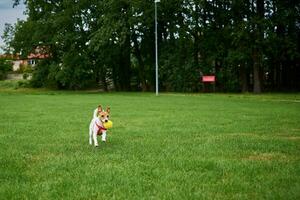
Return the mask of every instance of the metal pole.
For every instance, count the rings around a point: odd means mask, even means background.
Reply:
[[[160,2],[157,0],[155,0],[155,51],[156,67],[156,96],[158,96],[158,51],[157,36],[157,2]]]

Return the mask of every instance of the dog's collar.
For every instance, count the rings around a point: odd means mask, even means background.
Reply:
[[[99,126],[96,122],[96,126],[98,127],[99,131],[106,131],[107,129],[100,125]]]

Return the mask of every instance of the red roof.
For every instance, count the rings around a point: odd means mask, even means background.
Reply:
[[[27,58],[30,59],[42,59],[47,58],[50,56],[48,54],[44,54],[38,53],[34,54],[32,53],[28,55]]]

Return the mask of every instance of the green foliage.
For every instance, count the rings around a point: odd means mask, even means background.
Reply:
[[[12,70],[12,64],[11,60],[7,60],[6,58],[0,58],[0,80],[2,80],[6,78],[7,72],[8,72]]]
[[[49,62],[46,60],[42,60],[44,61],[39,62],[35,67],[31,81],[32,86],[36,88],[41,87],[46,87],[50,86],[49,81],[48,74],[49,76]]]
[[[296,2],[274,1],[259,0],[255,1],[241,1],[174,0],[158,2],[158,33],[160,78],[159,82],[162,89],[170,91],[199,91],[199,80],[202,75],[215,74],[217,78],[217,90],[222,91],[241,91],[240,85],[254,86],[256,92],[262,91],[264,85],[272,85],[277,88],[284,87],[300,89],[300,82],[298,78],[300,73],[298,65],[300,56],[299,36],[300,30],[296,20],[300,17],[299,6]],[[5,38],[9,46],[24,57],[41,46],[49,57],[45,67],[39,67],[38,72],[34,73],[36,86],[76,89],[86,88],[92,81],[95,86],[102,85],[106,91],[108,87],[108,82],[112,82],[115,90],[124,90],[139,89],[144,91],[153,90],[155,85],[154,6],[153,0],[136,1],[122,0],[113,0],[99,1],[95,0],[65,1],[44,1],[26,0],[29,17],[27,21],[20,21],[13,27],[7,25]],[[271,74],[272,78],[267,79],[265,74]],[[16,5],[21,2],[15,0]]]
[[[13,51],[11,42],[12,42],[15,32],[15,27],[13,25],[6,23],[5,24],[3,34],[1,37],[3,40],[4,44],[5,45],[1,46],[1,49],[7,54],[11,54]]]
[[[30,81],[28,80],[4,80],[0,81],[0,90],[4,91],[15,90],[23,88],[28,88],[32,87]]]
[[[31,87],[31,85],[30,81],[24,80],[19,80],[17,83],[17,87],[16,85],[15,89],[22,88],[27,88]]]
[[[183,46],[178,45],[178,48],[182,49],[174,49],[168,52],[170,53],[164,55],[167,57],[160,57],[161,63],[160,77],[162,88],[167,91],[186,92],[194,92],[199,90],[200,74],[198,66],[193,63],[192,59],[187,59],[192,53],[188,50],[191,44],[187,44]],[[165,47],[166,49],[169,47]]]

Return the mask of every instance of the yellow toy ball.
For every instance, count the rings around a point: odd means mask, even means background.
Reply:
[[[108,129],[112,128],[113,124],[112,121],[108,120],[108,122],[106,122],[103,124],[104,128]]]

